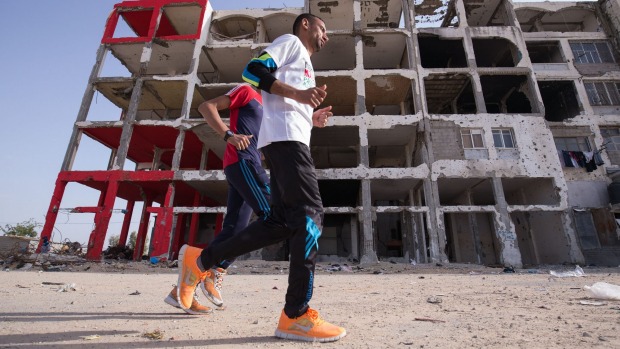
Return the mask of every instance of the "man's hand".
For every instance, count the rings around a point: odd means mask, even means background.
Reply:
[[[312,116],[313,126],[322,128],[326,126],[328,121],[329,117],[333,116],[333,113],[331,112],[332,106],[327,106],[329,107],[322,108],[315,111]]]
[[[238,150],[244,150],[249,147],[250,143],[250,138],[254,137],[252,136],[254,135],[249,135],[235,134],[234,135],[228,138],[227,143],[231,144]]]
[[[323,86],[310,88],[305,90],[298,90],[295,94],[294,98],[297,102],[310,105],[314,108],[318,107],[323,101],[327,95],[326,90],[328,86],[324,85]]]

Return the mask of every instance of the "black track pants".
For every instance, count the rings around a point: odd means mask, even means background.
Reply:
[[[291,318],[297,317],[305,313],[312,295],[316,255],[318,251],[318,240],[321,234],[323,219],[323,209],[313,163],[309,148],[303,143],[289,141],[273,143],[261,149],[270,170],[272,208],[269,217],[264,220],[256,220],[247,227],[225,241],[213,243],[201,253],[201,264],[208,269],[215,265],[218,261],[232,259],[249,252],[289,239],[290,259],[289,283],[284,311]]]

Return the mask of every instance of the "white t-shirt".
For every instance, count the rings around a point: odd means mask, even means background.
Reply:
[[[262,91],[263,107],[263,115],[258,142],[259,149],[273,142],[286,141],[299,141],[309,146],[311,133],[313,108],[307,104],[302,104],[294,100]],[[313,68],[308,52],[299,39],[291,34],[286,34],[279,37],[269,46],[264,50],[271,56],[278,68],[274,73],[275,78],[297,89],[304,90],[316,86]]]

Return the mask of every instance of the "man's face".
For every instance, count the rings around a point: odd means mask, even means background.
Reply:
[[[314,51],[315,52],[319,52],[323,46],[327,43],[328,39],[327,32],[324,22],[322,20],[315,18],[311,18],[308,23],[309,27],[309,33],[310,43]]]

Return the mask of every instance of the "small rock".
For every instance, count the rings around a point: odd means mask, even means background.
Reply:
[[[436,296],[431,296],[427,298],[427,302],[429,303],[436,304],[442,303],[442,302],[441,298],[435,297]]]

